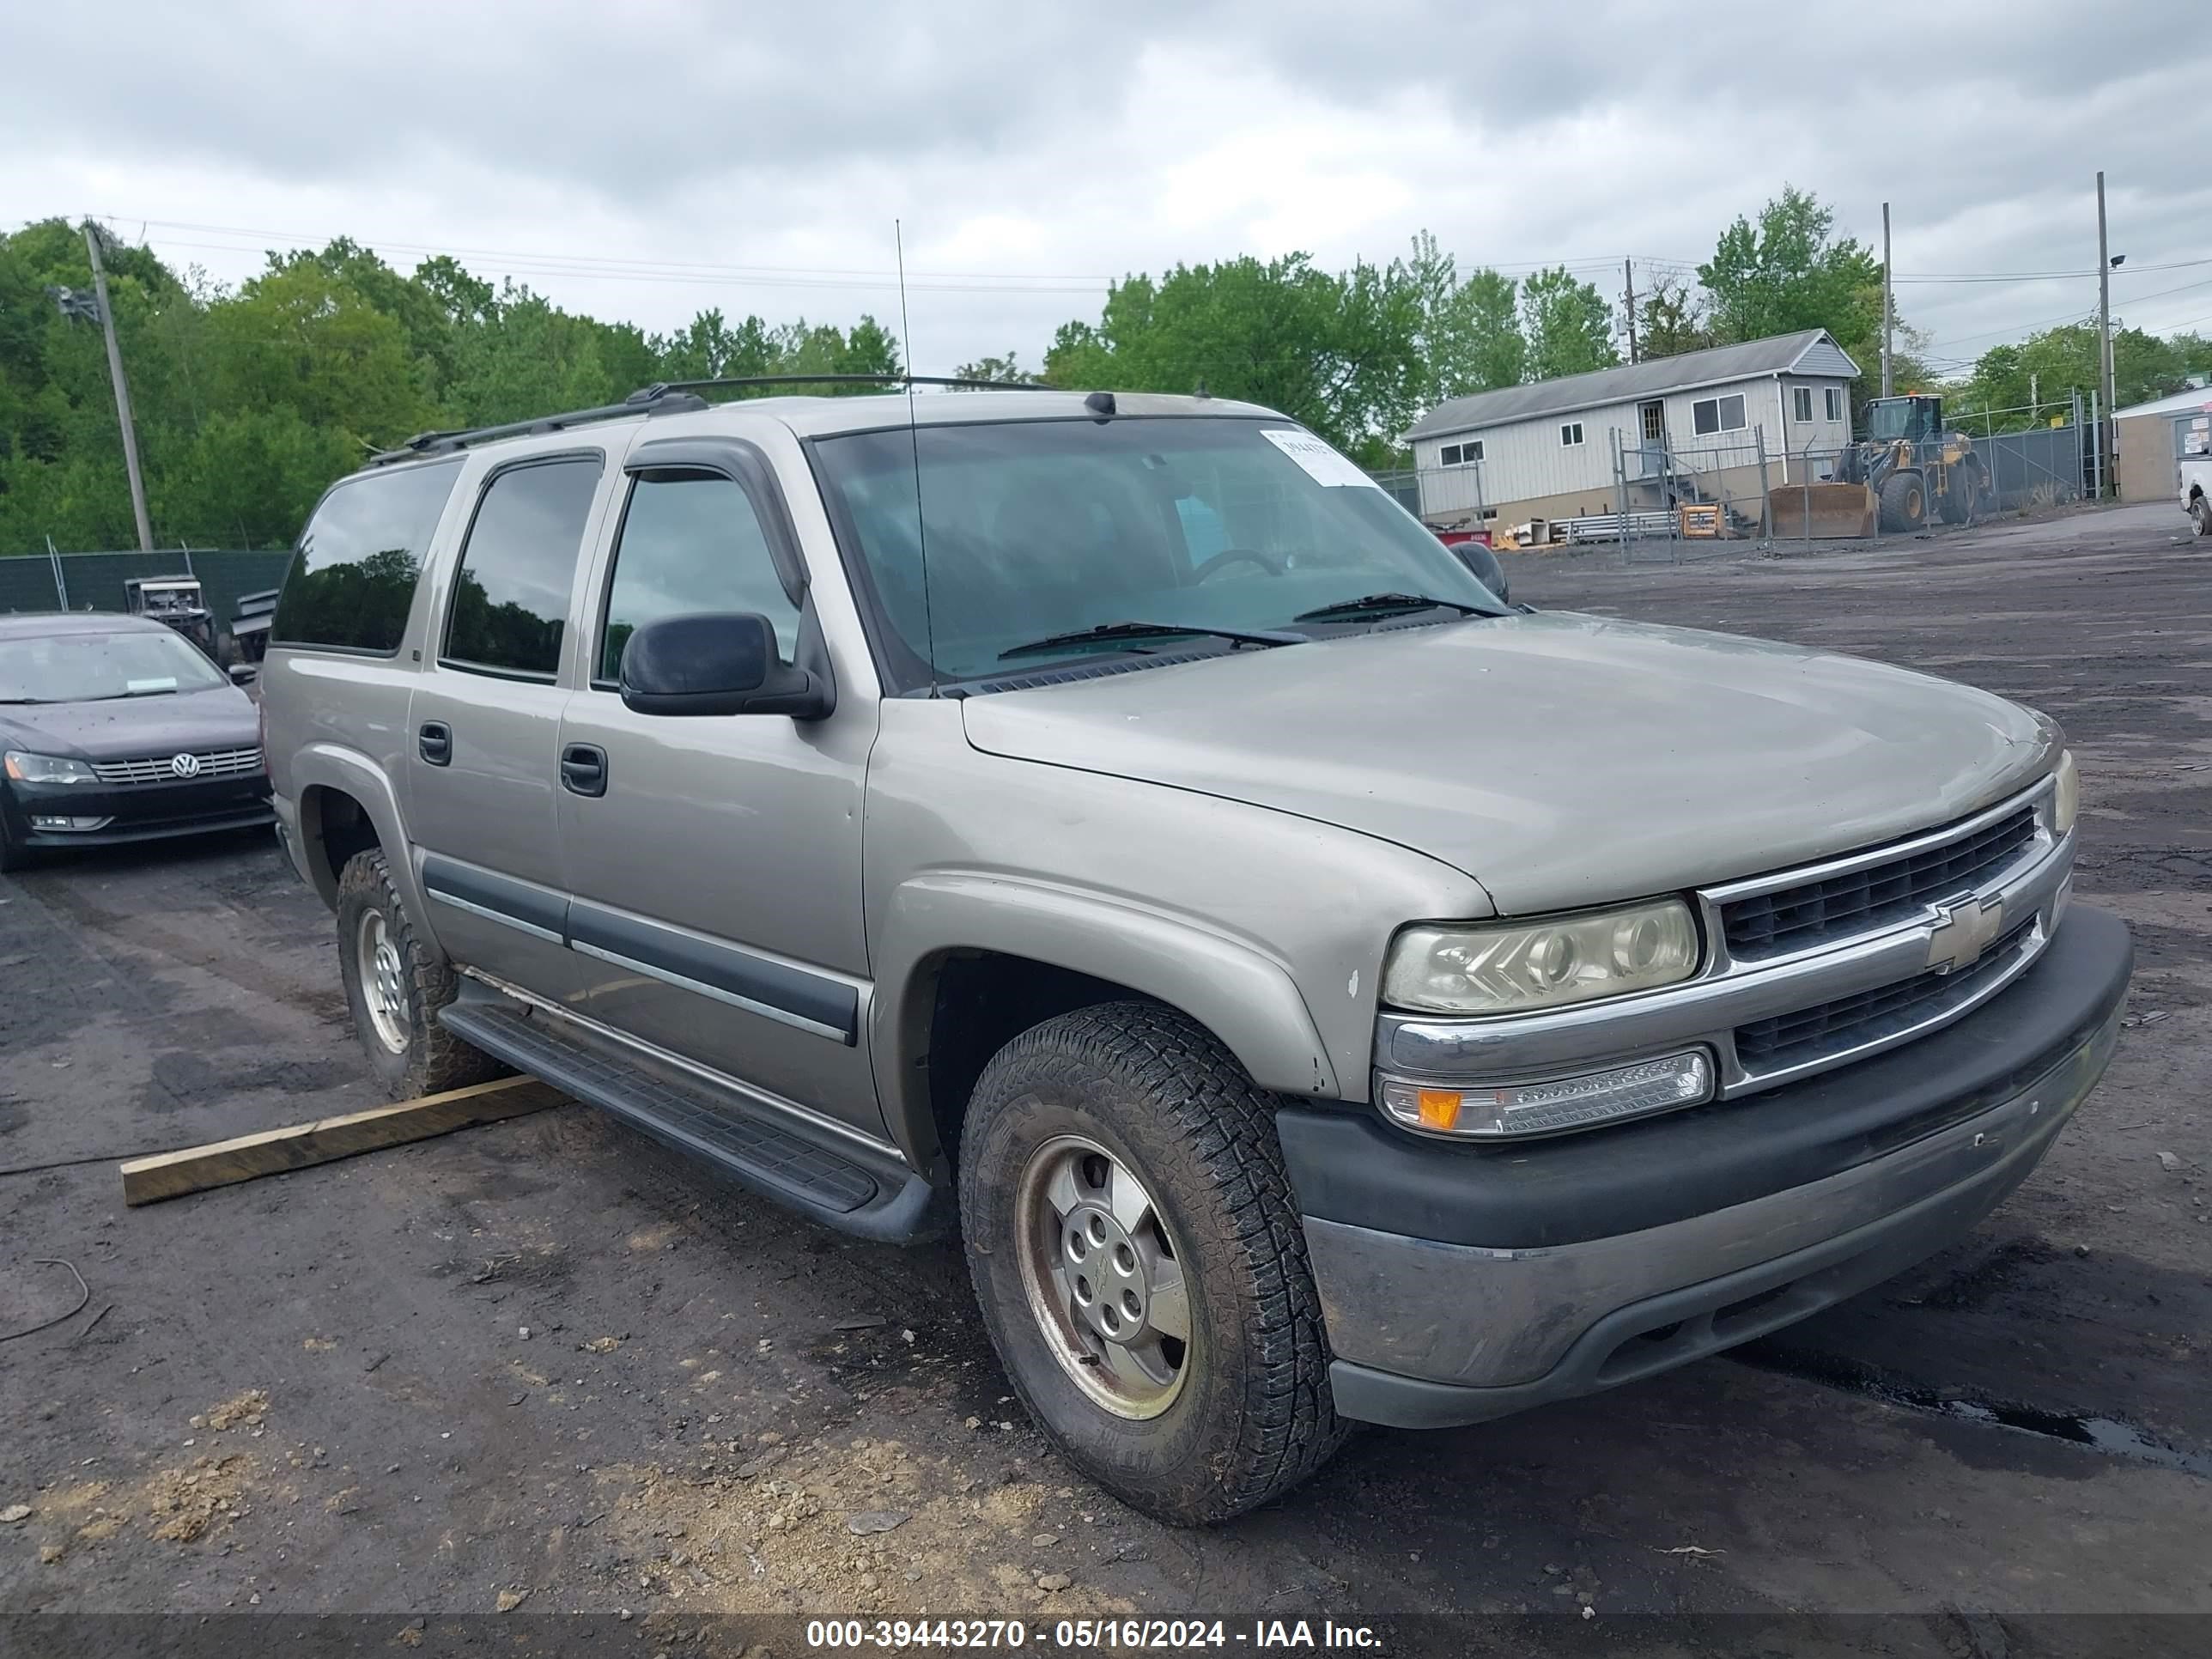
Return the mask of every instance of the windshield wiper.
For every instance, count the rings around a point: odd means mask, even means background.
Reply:
[[[1499,613],[1475,605],[1409,592],[1383,592],[1331,604],[1301,613],[1292,619],[1299,623],[1352,619],[1364,615],[1449,607],[1468,616],[1494,616]]]
[[[999,661],[1023,656],[1042,654],[1089,644],[1177,635],[1201,635],[1224,639],[1236,643],[1274,646],[1310,642],[1305,635],[1282,629],[1246,631],[1210,627],[1127,620],[1102,624],[1090,629],[1057,634],[1016,645],[999,653]]]

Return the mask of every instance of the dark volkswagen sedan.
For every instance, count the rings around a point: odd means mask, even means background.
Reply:
[[[17,868],[37,849],[106,844],[270,824],[273,820],[254,703],[198,650],[159,622],[112,615],[0,616],[0,750],[4,750],[4,777],[0,777],[0,870]]]

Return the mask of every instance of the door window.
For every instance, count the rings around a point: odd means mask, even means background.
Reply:
[[[593,684],[606,687],[618,681],[623,649],[636,628],[672,616],[721,612],[757,613],[768,617],[786,661],[795,649],[800,611],[784,589],[757,511],[745,490],[730,477],[704,472],[666,472],[642,475],[631,488],[610,583]]]
[[[368,473],[337,485],[322,501],[301,533],[271,626],[272,641],[392,655],[400,647],[423,556],[459,471],[458,461]]]
[[[470,530],[456,583],[441,661],[463,669],[551,680],[558,667],[561,642],[582,538],[602,468],[594,457],[527,464],[495,474],[486,487]]]

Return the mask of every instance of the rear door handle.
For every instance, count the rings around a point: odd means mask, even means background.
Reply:
[[[450,764],[453,750],[451,727],[443,721],[428,721],[422,724],[418,732],[418,751],[425,763],[441,767]]]
[[[587,798],[603,796],[606,790],[608,769],[605,752],[595,744],[573,744],[563,747],[561,758],[562,783],[571,792]]]

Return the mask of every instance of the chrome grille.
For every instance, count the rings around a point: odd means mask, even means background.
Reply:
[[[2013,862],[2036,837],[2036,819],[2033,807],[2024,806],[1960,839],[1868,867],[1727,902],[1720,910],[1728,949],[1738,960],[1757,960],[1865,933],[1974,889],[1979,881]]]
[[[2011,930],[1970,966],[1954,971],[1930,971],[1890,986],[1833,1000],[1735,1028],[1737,1060],[1750,1075],[1792,1068],[1887,1040],[1925,1024],[1975,1000],[1984,988],[2005,976],[2030,943],[2037,923],[2033,918]]]
[[[262,756],[257,746],[204,751],[191,751],[198,769],[189,778],[179,774],[173,766],[174,754],[118,761],[90,763],[92,769],[102,783],[127,785],[170,783],[256,775],[263,770]]]

